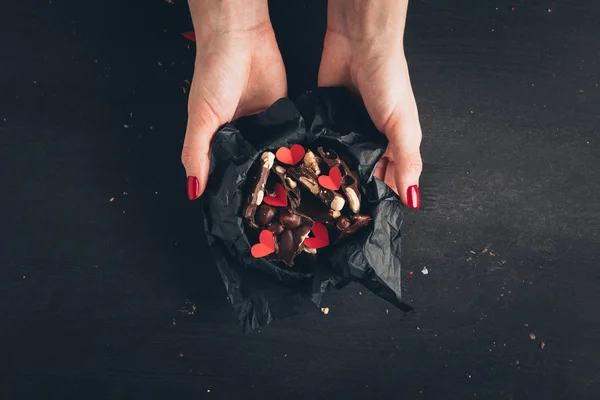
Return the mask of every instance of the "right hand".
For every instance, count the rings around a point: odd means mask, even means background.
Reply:
[[[188,105],[188,120],[186,134],[181,158],[186,171],[188,196],[189,200],[196,200],[204,191],[207,183],[210,164],[210,149],[212,140],[217,130],[223,125],[242,116],[258,113],[269,107],[277,100],[287,95],[287,87],[285,70],[268,14],[266,1],[257,2],[257,8],[249,11],[248,1],[238,7],[224,7],[210,1],[202,0],[190,0],[190,8],[196,29],[196,55],[195,68]]]

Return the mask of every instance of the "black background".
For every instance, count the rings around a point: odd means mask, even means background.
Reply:
[[[328,316],[315,309],[244,336],[237,327],[221,281],[207,251],[198,204],[186,201],[184,172],[179,160],[186,119],[185,79],[191,79],[195,48],[178,35],[192,26],[183,0],[172,5],[160,0],[79,2],[19,0],[0,3],[0,311],[0,396],[7,399],[78,398],[333,398],[552,398],[565,399],[596,398],[600,387],[600,358],[597,345],[600,332],[598,248],[600,213],[599,187],[600,5],[597,1],[412,1],[406,31],[407,53],[424,132],[423,157],[438,173],[425,172],[422,190],[436,189],[426,211],[405,213],[403,285],[417,311],[406,315],[355,284],[327,298]],[[315,85],[325,21],[324,1],[273,1],[272,13],[294,96]]]

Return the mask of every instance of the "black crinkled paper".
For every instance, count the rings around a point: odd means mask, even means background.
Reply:
[[[344,89],[326,88],[303,94],[296,102],[286,99],[279,100],[263,113],[241,119],[234,125],[226,125],[216,134],[212,147],[210,175],[207,188],[202,198],[206,235],[239,323],[244,330],[251,330],[297,313],[307,297],[319,308],[324,293],[333,288],[340,289],[352,281],[358,281],[378,296],[407,311],[412,308],[401,300],[401,230],[403,207],[398,198],[385,184],[373,176],[373,172],[387,145],[385,137],[376,130],[363,107]],[[246,196],[246,178],[256,161],[265,150],[274,152],[281,146],[289,147],[297,143],[312,149],[322,146],[348,156],[359,175],[362,195],[362,211],[372,216],[373,223],[335,245],[319,250],[317,261],[308,268],[289,267],[264,259],[254,259],[250,253],[251,244],[247,236],[242,210]]]

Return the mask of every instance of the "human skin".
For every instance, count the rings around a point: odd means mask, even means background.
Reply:
[[[403,203],[412,208],[420,208],[418,183],[422,168],[420,151],[421,131],[416,103],[410,81],[403,40],[408,0],[328,0],[328,22],[318,80],[319,86],[345,86],[358,93],[375,125],[388,139],[389,145],[374,174],[398,193]],[[197,50],[194,76],[188,107],[188,123],[182,158],[188,177],[188,197],[192,200],[198,198],[205,190],[210,164],[210,142],[220,126],[241,116],[261,112],[287,93],[285,70],[269,18],[267,0],[188,0],[196,34]]]

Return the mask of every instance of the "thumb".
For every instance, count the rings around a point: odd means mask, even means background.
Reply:
[[[220,125],[220,120],[206,101],[201,101],[193,107],[190,107],[186,132],[181,158],[182,163],[185,168],[187,177],[187,192],[189,200],[194,200],[200,197],[203,193],[206,187],[210,165],[210,148],[212,139]]]
[[[399,118],[400,123],[396,125],[392,132],[388,133],[389,143],[394,163],[389,163],[394,167],[394,178],[398,192],[403,203],[410,208],[420,208],[419,180],[423,166],[420,149],[422,134],[417,113],[411,113],[412,115],[407,118]]]

